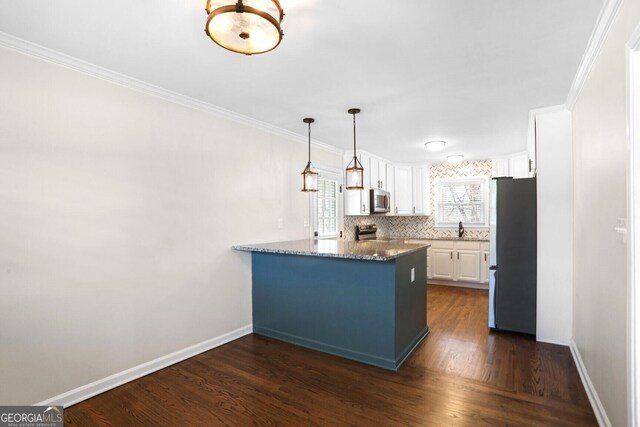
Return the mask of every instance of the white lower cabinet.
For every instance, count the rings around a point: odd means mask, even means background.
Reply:
[[[476,250],[456,250],[456,257],[455,280],[457,281],[480,282],[480,253]]]
[[[427,252],[427,278],[430,279],[476,283],[488,283],[489,254],[487,242],[473,241],[435,240],[429,242],[431,245]]]
[[[433,267],[432,269],[433,279],[448,280],[454,280],[454,241],[432,241],[431,244]]]
[[[444,249],[435,249],[432,251],[433,259],[433,278],[436,279],[453,280],[454,276],[453,259],[453,251]]]

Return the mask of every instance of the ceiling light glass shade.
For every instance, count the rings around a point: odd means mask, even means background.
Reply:
[[[458,163],[463,161],[464,160],[464,156],[462,155],[451,155],[446,157],[447,161],[451,163]]]
[[[444,141],[430,141],[424,144],[427,151],[434,152],[443,150],[445,148],[446,142]]]
[[[361,163],[355,155],[346,169],[346,190],[363,190],[363,180],[364,170]]]
[[[205,30],[208,36],[216,43],[222,47],[231,51],[248,55],[264,53],[274,49],[281,42],[283,35],[280,25],[284,15],[278,0],[238,0],[236,4],[231,0],[208,0],[206,10],[208,14]]]
[[[303,183],[303,187],[301,191],[306,192],[316,192],[318,188],[318,173],[314,172],[311,162],[309,161],[306,167],[302,173]]]

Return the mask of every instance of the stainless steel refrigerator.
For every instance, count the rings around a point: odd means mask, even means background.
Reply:
[[[489,327],[496,330],[512,331],[530,334],[536,334],[537,276],[537,227],[536,178],[517,179],[509,178],[495,178],[491,182],[490,243],[489,320]]]

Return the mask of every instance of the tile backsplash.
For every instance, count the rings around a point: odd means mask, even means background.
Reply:
[[[378,238],[419,238],[423,239],[452,237],[457,238],[458,229],[435,229],[433,216],[395,216],[374,215],[370,216],[345,216],[343,227],[345,240],[355,240],[355,225],[374,224],[378,225]],[[431,165],[430,188],[430,196],[431,212],[434,212],[434,180],[441,178],[484,176],[491,176],[492,170],[491,160],[467,161],[459,163],[443,163]],[[489,229],[465,229],[465,237],[489,240]]]

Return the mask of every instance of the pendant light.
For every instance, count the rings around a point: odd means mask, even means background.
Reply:
[[[346,169],[346,190],[363,190],[363,179],[364,169],[357,157],[356,144],[356,122],[355,115],[360,113],[360,109],[356,108],[348,109],[348,113],[353,115],[354,144],[354,154],[353,158]]]
[[[310,157],[311,139],[310,135],[311,133],[310,129],[311,125],[315,120],[312,118],[304,118],[303,122],[308,124],[308,162],[302,174],[303,182],[303,186],[301,191],[306,192],[316,192],[318,188],[318,175],[315,171],[314,173]]]
[[[205,28],[206,34],[218,45],[231,51],[248,55],[264,53],[275,49],[281,42],[283,33],[280,25],[284,15],[278,0],[218,0],[207,0],[206,11],[208,15]]]

